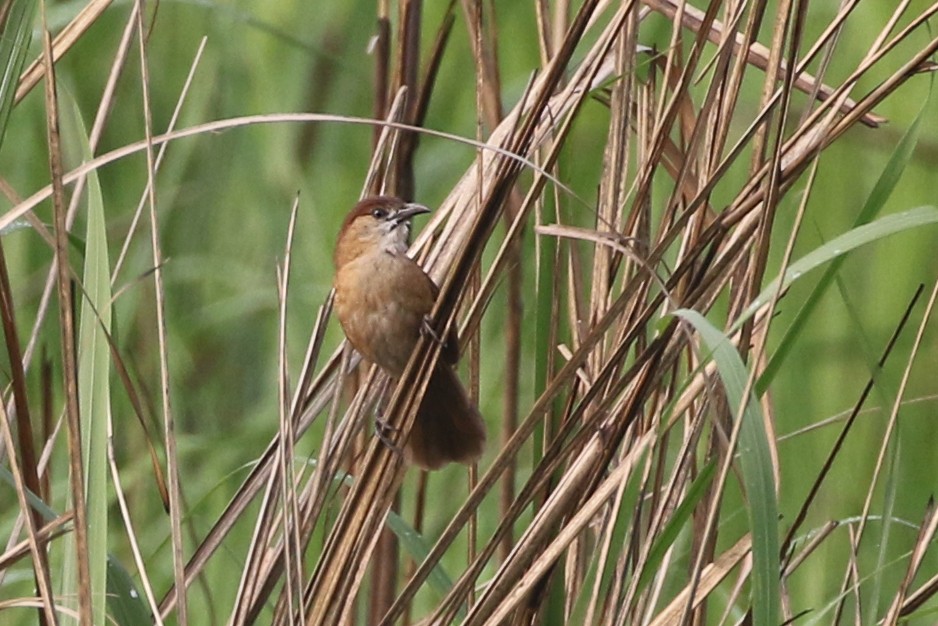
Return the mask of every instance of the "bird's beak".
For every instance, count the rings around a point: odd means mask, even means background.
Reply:
[[[395,222],[400,223],[408,220],[417,215],[431,212],[431,210],[425,206],[414,203],[408,203],[403,208],[398,211],[394,217]]]

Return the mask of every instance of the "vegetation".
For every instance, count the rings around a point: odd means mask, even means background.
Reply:
[[[938,124],[933,3],[713,2],[323,2],[256,3],[3,0],[0,4],[0,193],[0,312],[3,325],[3,425],[0,447],[0,621],[5,623],[348,624],[932,624],[937,608],[935,409]],[[478,465],[421,474],[372,433],[378,401],[401,442],[440,346],[425,336],[399,383],[357,362],[330,313],[331,250],[340,220],[362,194],[394,193],[436,208],[415,237],[413,252],[442,287],[432,325],[460,329],[463,379],[470,384],[490,430],[488,450]]]

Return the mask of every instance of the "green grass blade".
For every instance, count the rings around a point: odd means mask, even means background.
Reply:
[[[748,503],[748,513],[752,538],[752,623],[756,626],[777,626],[780,606],[779,574],[780,568],[778,525],[778,506],[769,445],[761,407],[751,393],[741,415],[734,415],[734,419],[742,420],[738,450],[741,471]],[[741,405],[748,375],[747,369],[735,348],[723,333],[696,311],[681,309],[674,313],[693,325],[710,351],[724,385],[729,406],[735,412]]]
[[[31,39],[33,19],[37,2],[33,0],[13,0],[8,18],[0,38],[0,67],[3,71],[0,75],[0,145],[2,145],[13,104],[19,78],[23,68]]]
[[[417,532],[398,514],[392,511],[388,515],[386,523],[388,527],[397,537],[406,553],[417,563],[422,563],[429,554],[432,547],[421,534]],[[452,588],[453,583],[451,578],[439,563],[430,572],[427,581],[432,588],[443,596]]]
[[[693,482],[687,492],[686,496],[676,509],[660,534],[655,540],[639,578],[638,591],[642,592],[652,578],[659,570],[666,553],[677,539],[681,530],[691,519],[694,510],[709,488],[715,473],[716,467],[715,463],[711,461],[703,469]]]
[[[108,556],[107,562],[108,618],[121,626],[150,626],[153,622],[149,610],[139,592],[136,588],[130,575],[120,562],[112,556]]]
[[[732,329],[736,329],[756,312],[761,306],[770,301],[782,282],[782,289],[786,289],[795,281],[810,271],[851,251],[864,245],[880,240],[897,233],[927,225],[938,223],[938,208],[931,206],[922,206],[907,211],[888,215],[870,223],[859,226],[844,233],[804,256],[790,266],[783,276],[770,282],[753,302],[733,324]]]
[[[45,502],[30,490],[24,486],[25,495],[27,501],[31,507],[40,513],[47,522],[54,520],[60,515],[48,506]],[[12,490],[16,490],[16,481],[10,471],[5,466],[0,466],[0,482],[4,483]]]
[[[934,75],[932,75],[928,96],[913,123],[901,138],[855,221],[853,225],[858,226],[868,223],[880,213],[894,190],[912,157],[915,148],[918,143],[923,119],[930,118],[928,114],[934,90]],[[817,307],[822,297],[829,289],[833,279],[846,259],[842,255],[833,258],[831,263],[798,312],[768,363],[757,384],[757,395],[761,395],[778,373],[787,358],[810,317]]]
[[[104,623],[107,580],[108,528],[108,500],[107,424],[110,411],[110,354],[105,332],[111,329],[111,292],[105,216],[101,189],[96,172],[92,170],[87,179],[87,203],[84,264],[82,280],[84,292],[81,303],[78,342],[78,384],[79,402],[82,419],[82,450],[86,476],[86,493],[88,516],[90,569],[95,623]],[[85,159],[91,158],[87,135],[82,125],[80,114],[75,105],[72,116]]]
[[[550,376],[548,355],[552,354],[551,331],[554,323],[551,317],[553,302],[560,295],[554,293],[554,273],[560,270],[556,265],[558,243],[556,237],[544,236],[536,236],[536,252],[537,256],[536,273],[534,352],[538,356],[534,364],[534,388],[538,393],[547,388]],[[533,439],[533,458],[535,462],[541,459],[545,433],[543,427],[539,425],[536,429]]]

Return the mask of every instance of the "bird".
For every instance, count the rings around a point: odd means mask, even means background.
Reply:
[[[400,377],[422,333],[428,333],[442,344],[440,357],[430,378],[403,451],[407,461],[424,469],[438,469],[451,462],[469,464],[477,461],[483,452],[486,439],[485,425],[480,413],[460,381],[454,368],[459,356],[458,338],[453,330],[441,339],[431,330],[428,321],[440,288],[408,254],[412,217],[431,212],[427,207],[392,196],[371,196],[360,200],[346,216],[339,231],[334,252],[334,310],[349,342],[365,359],[377,365],[394,379]]]

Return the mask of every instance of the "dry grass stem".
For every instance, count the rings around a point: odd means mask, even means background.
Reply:
[[[4,473],[18,504],[0,561],[0,580],[26,567],[36,596],[0,599],[0,607],[29,607],[47,625],[76,616],[82,625],[115,608],[142,585],[134,605],[148,623],[459,625],[795,623],[808,612],[817,621],[898,624],[928,613],[938,592],[932,566],[938,519],[932,501],[899,518],[894,493],[898,490],[902,425],[908,410],[935,398],[915,396],[916,375],[926,371],[938,282],[919,312],[918,290],[887,341],[880,325],[857,321],[860,350],[886,344],[878,357],[824,375],[850,387],[851,411],[800,416],[795,424],[777,390],[791,349],[805,339],[805,319],[833,284],[848,312],[889,305],[885,334],[906,294],[865,294],[853,302],[837,271],[841,256],[888,235],[938,223],[938,212],[884,210],[904,168],[910,164],[924,111],[899,143],[877,180],[864,155],[850,184],[873,187],[853,229],[830,236],[825,188],[839,140],[886,136],[881,107],[928,80],[938,40],[928,28],[938,4],[903,2],[886,8],[845,0],[837,8],[796,0],[539,0],[526,9],[528,43],[506,16],[522,9],[490,1],[379,0],[360,76],[371,76],[371,118],[335,111],[196,117],[230,97],[212,37],[202,38],[176,97],[165,96],[144,3],[131,4],[117,35],[82,162],[68,169],[54,62],[82,52],[84,34],[111,16],[109,0],[90,0],[53,40],[43,26],[42,55],[23,74],[9,98],[22,99],[44,77],[49,176],[23,194],[14,181],[0,180],[11,207],[0,215],[0,234],[28,224],[45,256],[42,264],[13,246],[0,245],[0,303],[10,383],[0,404]],[[204,193],[182,170],[215,167],[229,156],[201,152],[212,134],[305,129],[299,153],[351,152],[346,133],[362,132],[371,156],[359,164],[351,194],[442,197],[410,250],[441,292],[427,322],[438,337],[455,328],[463,358],[461,376],[488,422],[488,448],[480,463],[425,475],[407,466],[402,452],[441,352],[441,342],[423,333],[398,380],[363,361],[340,339],[328,290],[331,234],[304,232],[323,226],[345,207],[333,206],[330,188],[291,196],[256,220],[213,213],[211,223],[173,214],[166,196],[217,203],[253,185],[237,179]],[[225,381],[233,399],[266,390],[270,420],[255,451],[236,449],[243,472],[220,499],[199,497],[190,443],[206,406],[230,407],[235,400],[200,394],[236,338],[218,339],[219,346],[184,343],[230,315],[245,335],[261,335],[273,366],[245,359],[243,379]],[[106,405],[106,485],[114,542],[90,533],[76,310],[106,341],[107,370],[94,383],[122,390]],[[284,227],[260,287],[237,273],[243,261],[232,256],[266,244],[258,223]],[[825,496],[854,447],[870,453],[851,478],[860,511],[826,508]],[[94,597],[92,555],[133,564],[128,591]],[[353,61],[333,59],[327,42],[312,54],[315,103],[330,102],[328,82]],[[111,165],[137,162],[139,179],[121,216],[112,221]],[[242,300],[197,314],[185,309],[226,290],[264,302],[271,325],[247,315]],[[120,248],[113,264],[102,258],[108,291],[107,310],[84,284],[98,245]],[[237,245],[184,255],[208,226],[236,231]],[[293,180],[306,164],[257,162],[255,176]],[[71,231],[100,201],[102,243]],[[131,82],[136,138],[113,135]],[[862,421],[876,447],[861,446],[856,433],[872,392],[889,409]],[[141,512],[147,495],[163,500],[169,516],[150,526]],[[809,269],[830,263],[814,292],[792,284]],[[464,126],[431,128],[465,103]],[[825,603],[804,590],[823,568]],[[53,375],[44,349],[53,334],[59,366]],[[525,74],[518,74],[516,49],[530,43]],[[329,178],[340,168],[334,154],[315,176]],[[861,25],[874,35],[860,48],[851,39]],[[318,292],[297,277],[314,265]],[[28,261],[29,290],[12,270]],[[842,421],[840,433],[817,440],[831,421]],[[77,569],[58,584],[58,563]],[[118,423],[111,405],[135,418]],[[51,228],[40,217],[51,200]],[[906,341],[906,326],[917,320],[917,333]],[[58,317],[46,315],[57,293]],[[192,276],[218,281],[203,289]]]

